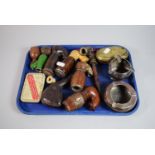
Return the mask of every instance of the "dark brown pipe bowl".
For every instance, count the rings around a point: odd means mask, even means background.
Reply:
[[[66,110],[69,111],[73,111],[80,108],[85,104],[88,102],[90,110],[95,110],[100,103],[100,97],[98,92],[96,88],[94,87],[89,86],[91,87],[86,87],[82,92],[76,93],[70,96],[66,99],[64,100],[62,104],[64,105]]]

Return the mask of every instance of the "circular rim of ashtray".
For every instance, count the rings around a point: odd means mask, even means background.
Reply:
[[[113,82],[107,86],[107,87],[104,94],[104,98],[106,105],[114,111],[119,112],[128,112],[132,110],[135,106],[137,102],[137,95],[135,89],[129,84],[122,81],[116,81],[114,82]],[[131,97],[130,98],[128,102],[122,103],[116,103],[112,98],[111,94],[111,90],[114,86],[115,87],[118,86],[125,86],[123,87],[127,88],[127,90]]]
[[[129,69],[127,70],[125,71],[127,72],[120,72],[116,71],[119,69],[115,67],[114,69],[113,64],[114,63],[116,63],[113,61],[117,61],[117,58],[113,58],[109,63],[108,70],[109,75],[115,79],[120,80],[127,78],[133,73],[133,68],[131,64],[128,60],[121,58],[123,62],[124,61],[129,65]]]

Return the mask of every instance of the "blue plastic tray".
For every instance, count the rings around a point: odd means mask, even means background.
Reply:
[[[23,71],[20,85],[17,97],[17,105],[20,111],[26,114],[35,115],[113,115],[117,116],[123,115],[127,115],[131,114],[136,111],[139,105],[139,95],[138,98],[136,106],[131,110],[133,111],[123,113],[115,112],[108,108],[104,102],[103,100],[99,107],[94,111],[91,111],[86,108],[87,107],[82,107],[81,109],[73,111],[74,112],[68,112],[62,108],[55,108],[49,107],[40,103],[36,104],[32,103],[25,103],[20,100],[21,93],[22,89],[26,74],[29,72],[33,72],[29,67],[31,59],[30,58],[29,53],[27,53],[26,59]],[[99,78],[103,94],[106,87],[106,86],[112,82],[108,74],[108,65],[106,64],[98,64]],[[64,47],[70,52],[74,49],[78,49],[85,46],[90,46],[94,48],[97,48],[110,47],[115,45],[61,45]],[[135,76],[133,73],[128,79],[124,80],[126,82],[132,85],[136,91],[138,96],[138,92],[136,84]],[[64,98],[65,98],[73,93],[68,85],[63,88],[63,92]],[[87,78],[86,85],[89,86],[93,85],[93,78]],[[128,59],[131,63],[132,64],[131,56],[129,52],[129,57]],[[44,46],[40,46],[38,47],[42,47]],[[49,44],[48,47],[50,46]]]

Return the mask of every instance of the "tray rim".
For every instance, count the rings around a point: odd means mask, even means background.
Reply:
[[[136,112],[139,107],[140,103],[139,94],[136,80],[135,75],[135,73],[133,73],[133,82],[135,90],[136,91],[138,100],[137,101],[136,106],[132,111],[120,113],[121,112],[115,112],[113,110],[111,115],[109,111],[109,114],[97,113],[94,112],[93,114],[91,113],[86,113],[78,112],[74,111],[74,113],[70,112],[66,113],[57,112],[49,113],[33,112],[24,110],[20,104],[19,102],[19,98],[21,93],[20,90],[21,90],[23,85],[22,86],[22,81],[24,81],[25,77],[24,72],[25,74],[25,68],[27,63],[26,59],[27,61],[29,51],[26,53],[25,60],[21,76],[20,82],[16,99],[16,104],[20,112],[27,115],[61,115],[65,116],[70,115],[74,115],[81,116],[79,115],[86,116],[128,116]],[[130,58],[130,62],[134,68],[133,64],[132,57],[129,51],[125,46],[114,44],[115,45],[111,44],[55,44],[53,45],[35,45],[39,47],[50,46],[50,47],[53,46],[57,45],[62,46],[86,46],[105,46],[109,47],[114,46],[122,47],[126,49],[128,53]]]

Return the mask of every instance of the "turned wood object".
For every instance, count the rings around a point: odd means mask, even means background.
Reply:
[[[65,100],[64,100],[62,104],[64,105],[66,110],[69,111],[73,111],[80,108],[84,106],[85,103],[86,105],[87,100],[89,105],[90,110],[94,110],[99,106],[100,102],[100,97],[98,92],[96,88],[91,86],[89,87],[87,87],[81,92],[76,93],[70,96]]]
[[[63,60],[68,56],[68,53],[66,49],[60,46],[54,46],[52,49],[52,53],[49,57],[44,67],[43,72],[45,75],[54,75],[54,69],[56,65],[56,62],[60,60],[62,61]]]

